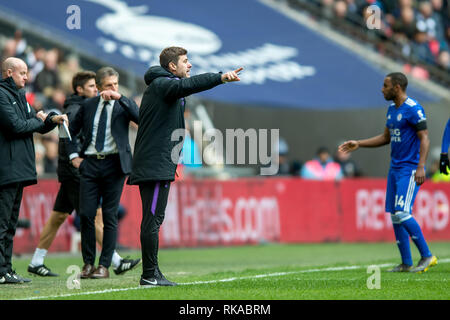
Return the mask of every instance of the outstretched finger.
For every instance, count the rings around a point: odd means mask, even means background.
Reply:
[[[244,69],[242,68],[244,67],[241,67],[233,71],[236,73],[237,74]]]

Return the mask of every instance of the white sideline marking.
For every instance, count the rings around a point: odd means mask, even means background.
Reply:
[[[198,281],[182,283],[178,283],[178,285],[190,285],[209,284],[214,283],[229,282],[239,280],[254,279],[271,277],[284,276],[294,274],[308,273],[330,271],[341,271],[348,270],[363,269],[368,267],[368,265],[364,266],[359,266],[356,265],[352,266],[333,267],[323,268],[318,268],[294,271],[284,272],[279,272],[273,273],[239,277],[235,277],[223,279],[202,281]],[[78,296],[117,292],[135,290],[139,290],[155,288],[158,286],[141,287],[137,286],[137,287],[122,288],[112,289],[107,289],[95,291],[73,293],[58,295],[44,296],[28,297],[14,300],[26,300],[49,299]],[[438,260],[438,264],[441,263],[450,263],[450,258]],[[388,263],[390,264],[380,264],[375,266],[382,267],[389,267],[397,264]]]

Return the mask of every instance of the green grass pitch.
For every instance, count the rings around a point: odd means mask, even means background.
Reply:
[[[403,273],[391,273],[385,272],[389,267],[399,263],[399,255],[395,243],[357,244],[330,243],[324,244],[268,244],[251,246],[181,249],[162,249],[159,254],[160,268],[168,279],[179,283],[178,287],[162,287],[140,288],[138,284],[141,271],[141,266],[121,276],[115,275],[110,267],[110,278],[101,280],[81,280],[80,289],[69,289],[67,285],[70,275],[66,269],[71,265],[82,266],[81,255],[49,254],[45,262],[59,277],[47,278],[28,275],[26,269],[31,256],[13,257],[13,265],[19,275],[33,279],[30,284],[8,285],[0,285],[0,300],[18,299],[73,300],[109,300],[113,299],[128,300],[287,300],[360,299],[425,299],[450,300],[450,243],[432,242],[429,247],[438,258],[438,265],[423,274]],[[419,258],[417,251],[412,243],[413,257],[416,264]],[[129,253],[132,258],[140,257],[140,251],[133,251]],[[378,279],[379,288],[368,289],[368,284],[376,285]],[[368,270],[370,265],[376,265],[375,272]],[[380,271],[377,276],[377,267]]]

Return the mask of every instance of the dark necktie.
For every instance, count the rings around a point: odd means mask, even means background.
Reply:
[[[101,112],[98,124],[96,140],[95,147],[98,153],[102,151],[104,147],[106,130],[107,116],[107,106],[109,103],[109,101],[105,101],[103,104],[103,108]]]

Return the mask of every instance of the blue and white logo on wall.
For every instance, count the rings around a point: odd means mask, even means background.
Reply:
[[[151,65],[159,64],[158,56],[162,49],[174,45],[188,48],[190,60],[195,67],[193,73],[197,74],[214,70],[230,70],[242,65],[245,66],[245,71],[241,78],[243,84],[263,84],[269,79],[274,81],[285,82],[315,75],[315,68],[311,66],[303,66],[290,59],[299,56],[296,47],[281,46],[269,43],[263,43],[258,47],[241,51],[217,54],[222,46],[222,42],[218,35],[212,31],[199,25],[185,22],[166,17],[150,15],[148,6],[130,7],[126,2],[118,0],[84,0],[99,4],[111,10],[114,13],[105,13],[96,20],[96,27],[111,38],[100,37],[97,42],[106,52],[110,53],[118,51],[128,59],[138,59]],[[118,42],[127,43],[122,45]]]
[[[111,10],[113,13],[106,13],[102,15],[97,19],[96,24],[97,28],[107,35],[111,36],[117,40],[132,44],[138,48],[146,48],[158,51],[166,47],[176,44],[183,47],[188,47],[190,52],[202,55],[215,53],[221,48],[222,44],[218,36],[213,32],[203,27],[190,23],[180,21],[166,17],[148,15],[148,6],[144,5],[137,7],[130,7],[126,2],[118,0],[84,0],[99,4]],[[114,46],[104,47],[111,50]]]

